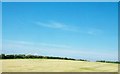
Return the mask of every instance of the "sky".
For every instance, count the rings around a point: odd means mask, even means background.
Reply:
[[[0,17],[0,52],[2,52],[2,17]],[[0,10],[2,10],[2,3],[0,1]],[[2,11],[0,11],[0,16],[2,16]]]
[[[54,2],[13,2],[7,3],[9,2],[4,2],[2,5],[2,45],[2,53],[9,54],[31,54],[38,55],[53,56],[68,57],[80,59],[95,60],[118,60],[118,3],[116,2],[58,2],[60,3]]]

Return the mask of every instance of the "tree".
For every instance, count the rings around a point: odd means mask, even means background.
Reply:
[[[7,58],[5,56],[5,54],[1,54],[1,58],[3,59]]]

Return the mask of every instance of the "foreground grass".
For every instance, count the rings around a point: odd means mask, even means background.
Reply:
[[[5,72],[117,72],[118,70],[118,64],[107,63],[93,62],[77,61],[67,60],[63,60],[47,59],[9,59],[7,60],[2,60],[2,71]]]
[[[0,74],[2,73],[2,60],[0,60]]]

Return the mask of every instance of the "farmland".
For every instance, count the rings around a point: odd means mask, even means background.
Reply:
[[[118,70],[118,64],[108,63],[93,62],[81,61],[65,60],[49,59],[4,59],[6,60],[2,60],[2,71],[5,72],[117,72]]]

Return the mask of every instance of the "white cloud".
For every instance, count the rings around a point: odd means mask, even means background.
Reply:
[[[55,44],[50,43],[52,44],[48,43],[41,42],[37,43],[24,41],[20,41],[8,40],[3,41],[6,43],[3,43],[3,46],[6,47],[8,46],[8,48],[11,47],[18,47],[31,46],[39,47],[43,46],[44,47],[48,47],[61,48],[72,48],[68,45],[56,44]],[[5,44],[5,45],[4,46],[4,44]]]
[[[66,25],[56,22],[43,23],[41,22],[36,22],[37,25],[45,27],[52,28],[61,29],[66,27]]]
[[[35,22],[35,24],[39,26],[44,27],[55,29],[64,30],[69,31],[78,32],[79,31],[76,27],[68,25],[61,23],[53,21],[51,21],[47,23],[39,22]]]
[[[93,35],[98,35],[102,33],[102,30],[94,28],[87,28],[83,27],[85,28],[81,27],[74,26],[63,24],[65,23],[54,22],[56,21],[51,21],[46,23],[40,22],[35,22],[35,24],[41,27],[52,28],[52,29],[63,30],[73,32],[84,34]]]
[[[68,45],[55,44],[43,43],[38,43],[23,41],[16,41],[8,40],[4,40],[3,47],[4,51],[7,53],[13,53],[18,54],[16,53],[21,54],[19,53],[26,54],[35,54],[52,56],[56,56],[69,57],[77,58],[90,59],[90,60],[93,59],[104,59],[109,57],[113,58],[117,57],[116,51],[113,55],[113,51],[112,53],[107,53],[103,52],[93,51],[89,49],[90,50],[85,50],[78,48],[76,49],[75,47],[71,47]]]
[[[98,29],[89,29],[87,32],[88,34],[93,35],[97,35],[103,33],[102,30]]]

